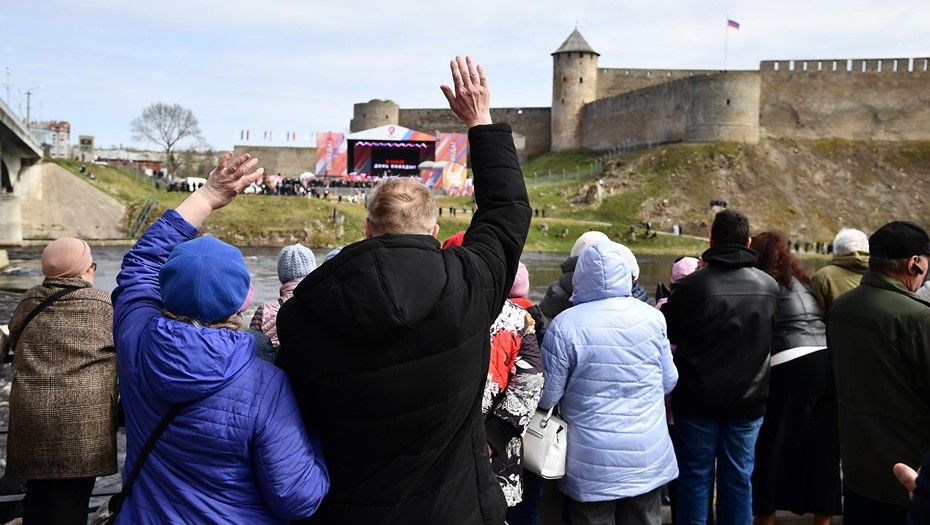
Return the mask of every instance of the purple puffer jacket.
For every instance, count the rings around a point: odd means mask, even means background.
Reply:
[[[257,308],[250,323],[250,328],[261,332],[268,336],[276,350],[280,347],[277,331],[277,327],[276,320],[279,309],[283,303],[293,296],[293,291],[302,280],[298,279],[283,284],[279,290],[280,298],[264,302]]]
[[[146,440],[172,404],[190,402],[170,424],[146,460],[116,523],[277,524],[313,514],[329,487],[329,477],[317,444],[309,439],[285,374],[273,365],[255,358],[255,339],[246,332],[201,327],[163,317],[157,274],[174,246],[195,236],[198,231],[171,209],[150,227],[125,257],[113,296],[114,334],[118,362],[119,388],[126,414],[127,452],[123,478],[127,477]]]

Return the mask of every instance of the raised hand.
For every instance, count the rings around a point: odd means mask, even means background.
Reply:
[[[457,56],[450,64],[453,80],[454,90],[445,84],[440,87],[454,113],[470,128],[476,125],[491,124],[490,109],[490,95],[484,70],[481,66],[474,63],[471,57],[465,57]]]
[[[218,209],[232,202],[236,196],[251,184],[258,181],[264,172],[264,168],[254,169],[258,163],[258,158],[253,158],[247,153],[231,161],[233,153],[228,152],[220,158],[216,167],[211,173],[205,185],[198,190],[210,205],[212,209]]]

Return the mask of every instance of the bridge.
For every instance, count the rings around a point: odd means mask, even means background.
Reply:
[[[4,102],[0,99],[0,174],[2,178],[0,182],[0,244],[7,245],[21,244],[23,240],[22,225],[21,193],[29,186],[30,178],[23,173],[42,158],[42,148],[38,141],[33,137],[23,122]]]
[[[21,120],[0,100],[0,162],[2,166],[2,184],[0,188],[0,246],[18,246],[26,244],[44,244],[62,236],[72,236],[91,241],[125,240],[126,236],[122,224],[126,207],[99,189],[90,180],[84,180],[53,162],[39,162],[43,156],[43,148]],[[4,266],[5,257],[0,253],[0,269]]]

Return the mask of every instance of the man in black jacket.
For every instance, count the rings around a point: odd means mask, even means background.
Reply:
[[[669,342],[677,345],[675,363],[679,373],[679,381],[672,395],[679,477],[676,523],[705,523],[716,464],[717,471],[717,519],[720,524],[743,524],[752,522],[750,478],[754,462],[754,448],[763,416],[768,389],[769,353],[778,295],[778,285],[770,276],[754,267],[757,255],[749,246],[749,222],[743,214],[727,208],[716,215],[711,231],[710,248],[701,255],[705,267],[679,280],[662,311],[667,318]]]
[[[367,239],[348,246],[304,279],[281,309],[276,320],[281,346],[278,364],[287,372],[308,428],[319,430],[331,478],[330,494],[308,524],[503,524],[505,509],[503,494],[491,471],[481,401],[489,364],[489,327],[500,312],[516,271],[530,223],[531,211],[509,126],[490,123],[489,94],[483,70],[469,59],[452,61],[454,88],[442,87],[452,109],[468,125],[477,209],[460,247],[442,250],[435,238],[437,207],[428,190],[412,179],[392,179],[370,194],[365,225]]]

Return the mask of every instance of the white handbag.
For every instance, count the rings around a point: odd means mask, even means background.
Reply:
[[[524,445],[523,454],[523,467],[528,470],[546,479],[558,479],[564,476],[566,463],[568,432],[568,425],[563,419],[553,414],[554,407],[547,410],[537,409],[526,429],[523,440]]]

